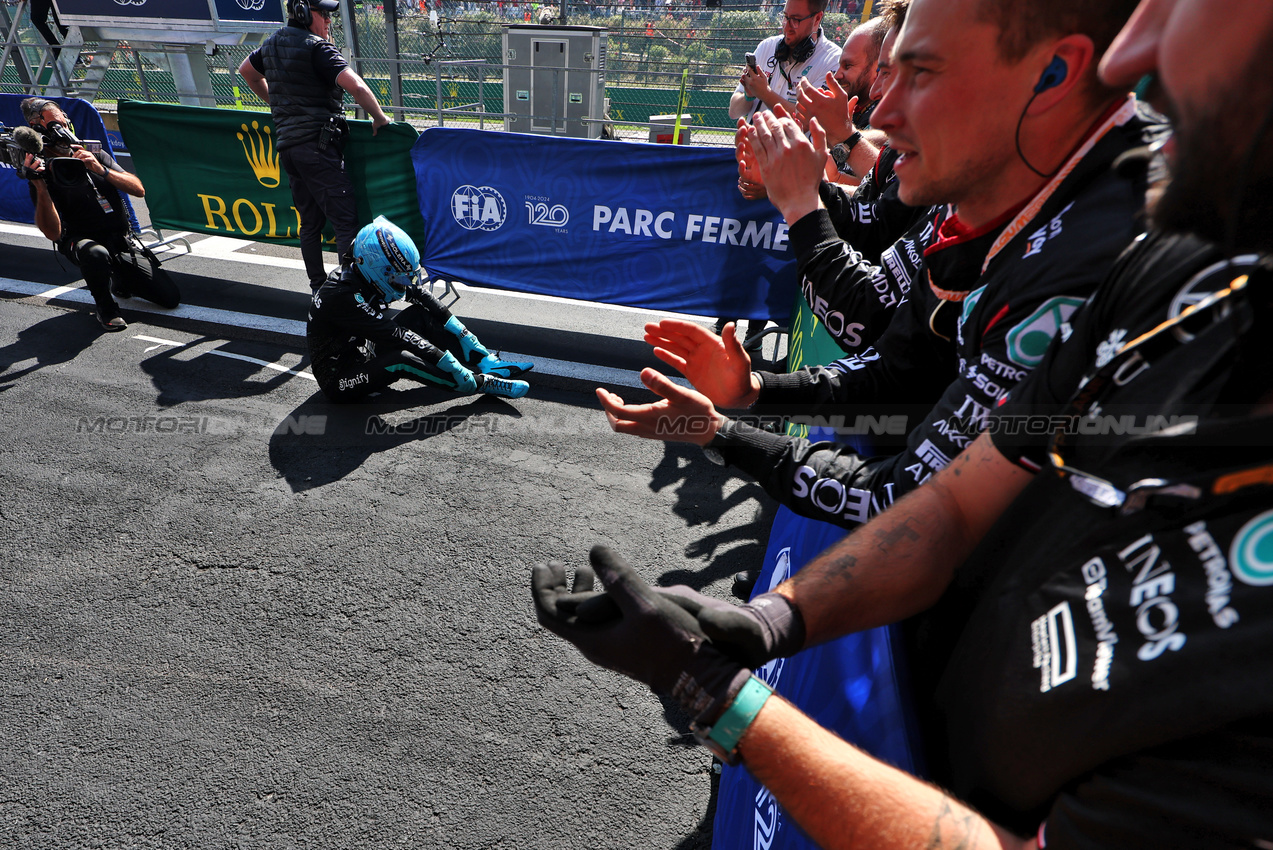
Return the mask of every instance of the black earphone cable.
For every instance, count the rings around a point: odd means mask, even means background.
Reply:
[[[1045,173],[1041,171],[1032,164],[1025,155],[1021,146],[1020,134],[1024,119],[1029,109],[1040,92],[1035,91],[1027,103],[1023,108],[1018,121],[1014,135],[1015,146],[1017,154],[1023,163],[1033,172],[1040,177],[1047,179],[1055,175],[1061,166],[1049,173]]]

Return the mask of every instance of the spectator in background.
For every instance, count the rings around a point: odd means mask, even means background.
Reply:
[[[881,253],[925,216],[931,219],[925,207],[911,207],[900,202],[894,167],[898,153],[886,145],[877,149],[864,135],[861,141],[850,147],[846,163],[855,169],[865,169],[865,176],[852,192],[832,184],[832,174],[819,188],[819,194],[837,234],[868,262],[879,265]],[[870,95],[872,102],[882,98],[892,74],[891,53],[911,0],[881,0],[877,8],[886,31]],[[736,143],[736,155],[739,162],[739,191],[746,199],[766,198],[763,180],[747,139],[747,125],[740,120]],[[849,106],[844,102],[838,106],[838,112],[823,111],[817,118],[824,129],[848,123]],[[829,158],[829,167],[835,167],[835,159]],[[833,137],[834,131],[827,131],[828,139]]]
[[[853,114],[853,124],[861,130],[870,127],[870,116],[879,98],[872,98],[872,89],[876,75],[884,40],[889,30],[884,17],[877,17],[856,27],[850,34],[842,50],[838,66],[832,77],[848,97],[857,99]],[[806,80],[801,80],[800,89],[818,91]]]
[[[820,82],[837,68],[840,52],[838,46],[823,35],[821,25],[827,0],[787,0],[783,14],[783,34],[764,39],[755,49],[756,68],[745,67],[738,86],[730,101],[729,112],[731,119],[750,118],[758,111],[772,110],[776,104],[784,103],[793,108],[797,101],[797,85],[802,79],[811,78]]]
[[[825,87],[816,88],[806,80],[800,81],[797,110],[800,123],[807,128],[810,119],[816,116],[826,133],[829,152],[827,175],[831,181],[856,185],[866,170],[871,167],[885,138],[883,132],[875,131],[864,139],[864,131],[870,128],[870,117],[883,91],[876,93],[874,87],[882,49],[890,28],[888,20],[882,16],[856,27],[846,41],[836,73],[827,76]]]
[[[781,103],[793,112],[798,98],[798,84],[810,77],[820,81],[831,76],[836,69],[840,54],[839,47],[823,35],[821,25],[827,0],[787,0],[783,14],[783,33],[766,39],[757,46],[755,52],[756,67],[746,66],[739,85],[730,101],[729,114],[732,119],[749,119],[759,111],[772,110]],[[737,321],[731,317],[717,320],[716,328],[718,335],[726,324]],[[758,350],[761,342],[758,338],[751,344],[751,350]],[[746,339],[747,325],[739,327]]]

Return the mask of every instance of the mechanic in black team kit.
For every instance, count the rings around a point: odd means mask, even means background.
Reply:
[[[406,233],[381,216],[359,231],[341,269],[334,271],[313,296],[307,324],[307,338],[314,374],[325,397],[336,402],[351,402],[403,379],[464,392],[519,398],[528,394],[528,383],[512,379],[534,367],[532,363],[504,361],[484,347],[449,310],[420,285],[419,251]],[[388,305],[404,298],[412,305],[393,317],[386,313]]]
[[[302,256],[312,289],[317,289],[326,279],[321,246],[322,230],[329,219],[333,225],[337,257],[344,257],[357,231],[355,195],[342,158],[348,134],[342,98],[346,91],[371,116],[373,136],[389,121],[366,82],[352,70],[329,39],[332,15],[340,5],[334,0],[288,0],[288,24],[277,31],[243,61],[238,70],[250,88],[270,107],[281,164],[287,173],[296,209],[301,221],[300,239]]]
[[[1149,207],[1152,226],[1050,344],[1039,364],[986,419],[986,430],[950,466],[776,588],[746,606],[732,607],[689,590],[651,588],[613,551],[598,546],[591,557],[608,593],[591,593],[593,573],[581,567],[570,595],[560,563],[536,568],[533,583],[541,623],[579,646],[588,658],[675,695],[716,750],[739,759],[820,846],[1129,850],[1273,847],[1273,842],[1273,421],[1273,358],[1267,337],[1273,316],[1273,88],[1262,84],[1273,71],[1273,5],[1263,0],[1145,0],[1102,62],[1102,79],[1121,88],[1157,72],[1156,101],[1175,116],[1175,142],[1162,148],[1172,179]],[[823,729],[748,675],[749,669],[843,634],[921,613],[918,703],[925,714],[930,774],[949,794],[874,760]]]

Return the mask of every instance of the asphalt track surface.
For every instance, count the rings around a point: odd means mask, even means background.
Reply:
[[[488,343],[552,363],[522,401],[462,397],[409,385],[357,406],[329,406],[308,374],[303,341],[285,331],[303,317],[305,285],[294,250],[234,246],[265,261],[229,260],[223,246],[166,262],[191,306],[171,315],[125,308],[128,331],[105,335],[91,318],[78,275],[27,228],[5,225],[0,255],[0,689],[0,841],[5,847],[691,848],[709,845],[712,760],[690,740],[680,712],[635,683],[593,666],[535,622],[528,587],[530,565],[555,557],[579,565],[594,542],[614,545],[653,583],[686,583],[726,599],[732,573],[760,562],[773,509],[757,486],[711,463],[694,450],[612,435],[590,391],[598,376],[634,399],[633,370],[651,361],[638,337],[646,314],[468,291],[455,309]]]

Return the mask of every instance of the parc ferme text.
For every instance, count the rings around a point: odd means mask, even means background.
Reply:
[[[592,230],[669,240],[675,238],[744,247],[750,246],[779,251],[788,250],[788,227],[785,223],[746,221],[726,217],[694,214],[686,215],[683,227],[678,224],[676,213],[671,211],[655,212],[643,209],[612,208],[604,205],[593,205]]]

